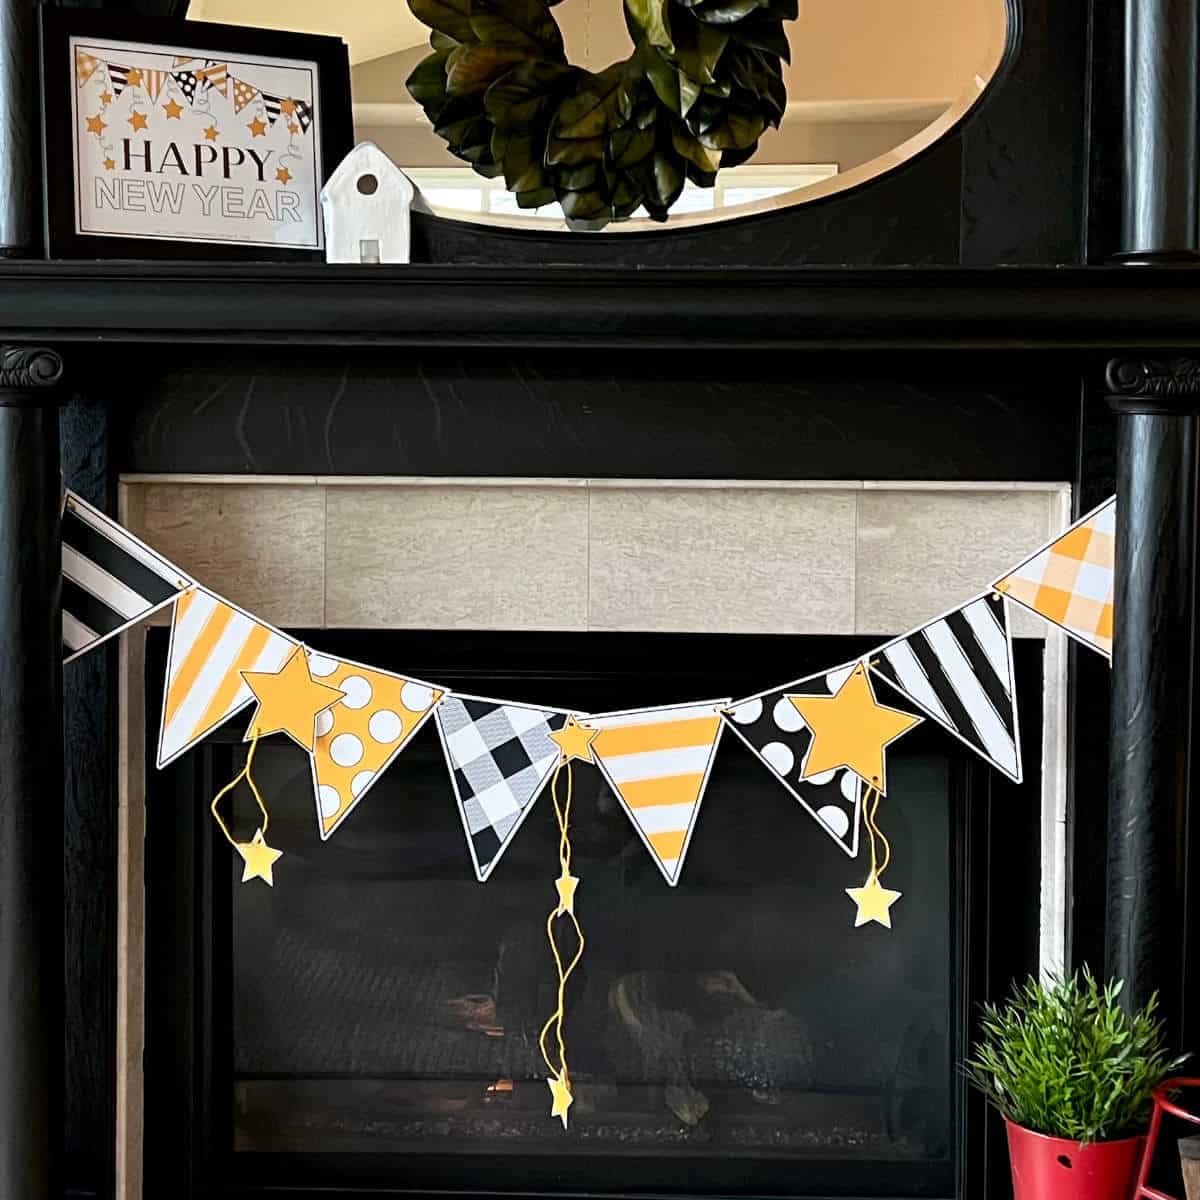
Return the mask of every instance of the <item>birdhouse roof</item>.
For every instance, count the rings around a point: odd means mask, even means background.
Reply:
[[[323,195],[342,191],[348,188],[355,189],[358,178],[364,174],[371,173],[400,187],[411,201],[415,193],[414,185],[404,172],[380,149],[373,142],[365,141],[357,144],[342,160],[331,174],[322,191]]]

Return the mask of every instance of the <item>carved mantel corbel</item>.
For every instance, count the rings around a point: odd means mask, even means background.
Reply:
[[[1109,405],[1117,411],[1130,414],[1189,415],[1200,411],[1200,359],[1183,355],[1152,358],[1117,357],[1109,361],[1106,372],[1106,382]]]
[[[8,406],[46,403],[55,398],[55,389],[64,376],[64,361],[56,351],[47,348],[10,345],[0,343],[0,405]]]

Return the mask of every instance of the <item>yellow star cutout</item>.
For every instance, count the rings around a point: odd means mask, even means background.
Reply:
[[[116,165],[115,161],[110,157],[105,159],[103,163],[104,169],[109,171],[114,170]]]
[[[574,716],[569,716],[561,730],[549,733],[549,738],[560,747],[561,762],[566,763],[576,758],[592,763],[591,743],[598,735],[599,731],[585,728],[579,724]]]
[[[573,1098],[569,1084],[566,1079],[560,1075],[546,1078],[552,1095],[552,1102],[551,1117],[560,1117],[564,1130],[568,1124],[568,1110],[573,1102]]]
[[[290,182],[292,178],[290,171],[286,167],[282,167],[277,170],[276,175],[277,181],[283,184],[286,184]]]
[[[204,136],[207,141],[214,142],[217,140],[219,132],[215,125],[211,125],[204,130]]]
[[[251,131],[253,137],[264,136],[267,128],[267,124],[257,117],[247,124],[247,128]]]
[[[143,81],[142,72],[137,68],[133,68],[127,73],[126,85],[132,87],[141,85]]]
[[[101,115],[97,114],[96,116],[86,118],[87,132],[100,135],[107,126],[102,120]]]
[[[874,920],[885,928],[892,929],[890,907],[902,896],[901,892],[884,888],[879,882],[877,877],[873,872],[862,887],[845,889],[847,895],[853,900],[857,907],[855,926],[857,928]]]
[[[300,129],[298,124],[294,122],[289,122],[287,127],[290,133],[294,135],[298,133]]]
[[[290,116],[295,113],[296,105],[294,100],[290,98],[286,98],[280,101],[280,108],[281,112]]]
[[[313,680],[310,673],[307,653],[299,646],[278,672],[241,672],[243,678],[258,701],[258,706],[248,734],[263,736],[279,732],[285,733],[310,753],[314,751],[316,717],[343,697],[345,693],[339,689]]]
[[[134,131],[146,129],[148,125],[146,116],[134,109],[127,120]]]
[[[103,106],[107,107],[112,102],[113,98],[112,93],[106,90],[100,94],[100,100]]]
[[[250,843],[235,843],[235,847],[241,855],[245,864],[241,882],[246,883],[257,877],[273,887],[273,865],[282,856],[282,852],[271,847],[266,843],[262,829],[259,828]]]
[[[576,891],[579,883],[579,878],[570,874],[564,869],[562,875],[554,882],[559,896],[559,906],[558,913],[573,913],[573,908]]]
[[[878,703],[864,667],[860,662],[852,671],[836,694],[830,697],[792,695],[788,698],[812,733],[813,737],[799,777],[803,780],[830,770],[846,768],[886,795],[885,747],[921,722],[919,718]]]
[[[184,108],[172,98],[163,107],[168,119],[180,119]]]

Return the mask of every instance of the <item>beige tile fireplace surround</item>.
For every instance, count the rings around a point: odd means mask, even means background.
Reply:
[[[128,526],[201,582],[281,627],[648,631],[896,635],[968,598],[1068,523],[1070,487],[1052,483],[900,483],[865,481],[732,481],[160,476],[125,476],[120,489],[121,517]],[[143,770],[147,697],[142,694],[144,640],[135,633],[122,638],[120,804],[117,1197],[140,1200],[141,1153]],[[1060,962],[1063,932],[1065,653],[1062,638],[1026,614],[1016,614],[1015,634],[1047,640],[1043,738],[1042,967]]]

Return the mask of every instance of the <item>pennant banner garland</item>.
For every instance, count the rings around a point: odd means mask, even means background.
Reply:
[[[436,722],[478,881],[486,881],[555,769],[561,752],[551,735],[561,730],[566,719],[565,712],[469,696],[451,695],[435,709]]]
[[[1113,633],[1114,551],[1116,497],[1111,498],[1075,523],[1065,532],[993,585],[996,590],[1062,629],[1073,638],[1111,658]]]
[[[119,525],[72,492],[66,493],[62,522],[63,613],[62,622],[64,662],[72,659],[157,611],[193,583],[190,579]]]
[[[581,718],[583,728],[598,731],[591,743],[591,755],[621,803],[667,882],[673,886],[678,882],[722,730],[721,709],[730,702],[726,699],[689,705],[652,708]]]

